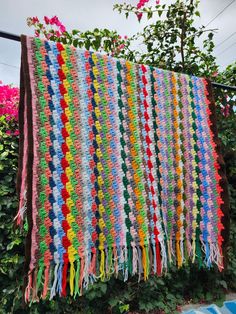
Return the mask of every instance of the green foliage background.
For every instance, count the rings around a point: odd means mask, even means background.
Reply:
[[[15,136],[6,135],[6,131],[10,127],[3,116],[0,120],[0,313],[116,313],[137,312],[164,313],[176,313],[178,306],[187,301],[197,302],[202,301],[223,302],[227,291],[236,291],[236,136],[235,93],[215,89],[215,97],[217,105],[218,124],[219,134],[222,141],[222,149],[225,161],[230,195],[230,217],[231,221],[230,234],[230,244],[228,250],[228,266],[221,274],[214,268],[209,270],[204,268],[199,269],[196,265],[189,264],[178,270],[174,265],[166,275],[161,278],[153,276],[146,282],[139,282],[135,277],[124,283],[121,278],[116,279],[112,278],[109,282],[99,282],[85,291],[83,296],[75,300],[69,297],[64,299],[58,298],[52,301],[41,301],[28,307],[22,306],[22,290],[24,254],[24,234],[14,227],[13,221],[17,208],[17,200],[15,188],[15,183],[17,168],[18,144]],[[116,51],[115,56],[124,57],[133,61],[142,62],[171,70],[180,71],[191,74],[211,77],[218,69],[213,54],[214,44],[212,31],[208,32],[204,27],[196,29],[193,22],[199,15],[197,1],[187,0],[184,5],[182,1],[178,1],[169,7],[158,6],[153,10],[149,7],[142,12],[150,18],[156,13],[160,16],[164,14],[164,20],[157,19],[145,28],[143,32],[126,41],[124,47]],[[75,30],[62,41],[90,49],[98,50],[103,49],[106,53],[111,53],[113,40],[118,37],[116,32],[95,29],[97,30],[81,33]],[[236,86],[236,62],[214,78],[218,82]],[[128,15],[136,12],[135,7],[124,5],[116,5],[115,9]],[[137,38],[141,38],[146,51],[142,54],[138,51],[131,49],[133,43]],[[203,41],[203,50],[199,49],[195,42],[200,39],[207,32],[208,36]],[[222,108],[228,107],[228,115],[223,114]],[[104,31],[107,42],[104,46]],[[16,125],[10,125],[14,131]]]

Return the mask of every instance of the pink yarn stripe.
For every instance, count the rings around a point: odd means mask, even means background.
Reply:
[[[27,100],[27,96],[25,93],[24,106],[24,148],[23,157],[22,176],[22,180],[21,184],[20,193],[19,210],[17,215],[15,219],[17,219],[17,224],[20,225],[23,223],[23,216],[26,199],[27,183],[27,172],[28,152],[28,135],[27,131],[28,127],[27,122],[27,103],[26,98]]]

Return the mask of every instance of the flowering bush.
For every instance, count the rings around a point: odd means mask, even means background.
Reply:
[[[20,289],[21,282],[16,283],[15,277],[17,273],[22,275],[23,256],[23,238],[19,230],[15,230],[13,226],[13,218],[16,213],[17,203],[16,182],[16,178],[18,158],[18,116],[19,88],[8,85],[4,85],[0,80],[0,257],[0,285],[1,289],[0,296],[0,313],[10,313],[11,310],[5,310],[9,306],[13,308],[15,297],[20,295]]]
[[[129,57],[124,53],[130,52],[129,47],[129,40],[127,36],[123,36],[119,35],[116,31],[111,31],[107,29],[99,29],[97,28],[92,31],[81,32],[80,30],[75,29],[70,32],[67,31],[64,25],[56,15],[51,18],[45,15],[43,21],[40,21],[36,15],[35,17],[27,17],[27,25],[34,28],[35,37],[39,37],[49,39],[53,41],[59,41],[65,44],[69,44],[77,47],[84,48],[88,50],[91,49],[97,51],[101,51],[116,57]]]
[[[137,5],[136,7],[138,10],[144,7],[150,0],[140,0]],[[139,21],[140,21],[143,15],[143,13],[141,12],[137,12],[136,14]],[[158,0],[156,0],[156,5],[159,5],[160,1]]]
[[[139,0],[139,1],[137,5],[125,4],[127,3],[119,4],[115,4],[114,7],[116,9],[121,13],[122,11],[125,12],[127,19],[131,12],[135,14],[140,22],[142,18],[144,13],[146,14],[148,18],[151,18],[152,17],[154,12],[157,12],[159,16],[160,17],[165,8],[165,5],[162,6],[162,9],[160,5],[160,0],[156,0],[155,5],[155,7],[151,6],[150,7],[146,7],[146,4],[148,4],[150,0]]]
[[[17,111],[19,99],[19,88],[17,87],[13,87],[10,85],[2,85],[2,83],[0,80],[0,117],[4,115],[6,115],[7,122],[8,121],[12,119],[17,121],[18,117],[18,111]]]
[[[0,82],[0,117],[1,127],[4,123],[6,130],[6,134],[9,135],[18,135],[19,133],[18,129],[17,128],[18,114],[19,92],[19,88],[17,87],[13,87],[10,85],[3,85],[1,81]]]
[[[34,26],[35,28],[35,36],[39,38],[40,34],[44,34],[47,39],[50,39],[52,36],[61,37],[65,36],[66,32],[66,28],[58,18],[56,15],[51,18],[44,16],[44,23],[40,22],[38,17],[34,17],[28,17],[27,22],[28,26]]]

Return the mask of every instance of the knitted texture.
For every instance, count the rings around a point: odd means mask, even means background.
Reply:
[[[25,150],[21,157],[18,181],[20,208],[25,204],[29,229],[26,241],[26,263],[27,281],[25,285],[25,302],[35,301],[39,298],[53,298],[56,294],[76,296],[81,295],[84,288],[98,280],[107,280],[113,274],[122,274],[124,279],[136,274],[145,280],[152,274],[160,275],[168,270],[170,263],[176,263],[179,268],[190,261],[209,266],[215,264],[223,270],[222,242],[223,217],[222,206],[223,202],[219,157],[212,117],[212,106],[210,83],[205,79],[167,71],[114,58],[94,52],[84,51],[58,43],[22,36],[22,69],[21,100],[19,112],[21,125],[20,144]],[[17,221],[22,224],[19,214]]]

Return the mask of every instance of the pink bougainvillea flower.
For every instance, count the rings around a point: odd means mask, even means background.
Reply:
[[[142,18],[143,13],[142,15],[142,13],[138,13],[137,16],[138,20],[140,21]]]
[[[66,32],[66,30],[65,26],[61,24],[60,26],[60,30],[62,33]]]
[[[59,20],[57,16],[53,16],[49,21],[50,24],[53,25],[57,25],[57,24]]]
[[[47,25],[50,23],[50,19],[46,16],[44,16],[44,20]]]
[[[31,17],[27,18],[27,25],[30,26],[34,26],[35,28],[35,36],[38,37],[41,35],[44,35],[49,40],[52,35],[52,33],[56,35],[57,37],[61,37],[66,31],[66,28],[59,19],[56,15],[51,18],[47,17],[49,16],[44,16],[44,20],[43,23],[39,24],[40,22],[38,18],[39,17]],[[57,33],[54,32],[58,31],[57,32]]]
[[[137,5],[137,9],[139,9],[143,7],[144,6],[146,6],[144,5],[150,1],[148,0],[140,0],[138,4]]]
[[[39,23],[39,20],[37,16],[36,17],[32,17],[32,23],[34,24]]]
[[[137,5],[137,9],[140,9],[145,6],[145,4],[149,2],[149,0],[140,0],[138,4]],[[137,17],[139,21],[142,19],[143,14],[140,12],[141,13],[137,13]]]
[[[11,135],[11,131],[9,130],[7,130],[6,133],[7,135]]]
[[[145,6],[145,4],[149,2],[151,0],[139,0],[139,1],[136,7],[138,10]],[[142,13],[140,12],[141,13],[137,13],[137,17],[139,21],[142,19]],[[156,4],[158,5],[160,4],[160,0],[156,0]]]
[[[16,130],[13,134],[16,136],[20,135],[19,134],[19,130]]]
[[[122,43],[119,47],[120,50],[124,49],[125,45],[123,44]]]
[[[57,30],[55,33],[56,37],[60,38],[59,37],[63,34],[59,33],[61,32]]]
[[[0,117],[5,116],[8,121],[12,120],[17,121],[18,119],[18,113],[19,93],[19,88],[13,87],[9,85],[4,85],[0,84]]]
[[[61,32],[62,33],[66,32],[66,28],[58,18],[57,16],[53,16],[51,19],[47,18],[47,21],[52,25],[56,25],[59,29]]]

